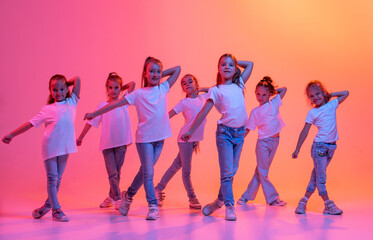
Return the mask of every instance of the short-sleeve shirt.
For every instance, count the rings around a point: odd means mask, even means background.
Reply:
[[[35,127],[38,128],[43,122],[45,125],[45,129],[42,141],[42,156],[44,160],[63,155],[72,153],[77,151],[76,141],[75,134],[75,120],[77,103],[79,99],[73,92],[70,97],[60,102],[56,102],[47,105],[42,108],[40,112],[33,117],[29,122]]]

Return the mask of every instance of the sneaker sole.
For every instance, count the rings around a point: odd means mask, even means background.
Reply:
[[[193,206],[189,205],[189,208],[192,209],[196,209],[197,210],[202,209],[202,206]]]

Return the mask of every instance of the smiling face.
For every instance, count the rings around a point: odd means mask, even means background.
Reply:
[[[232,79],[237,70],[237,68],[235,62],[231,57],[227,56],[228,57],[223,57],[220,61],[218,66],[218,70],[223,82],[223,83]]]
[[[321,88],[317,86],[313,86],[308,89],[307,94],[312,104],[313,104],[317,107],[319,107],[325,104],[326,103],[326,99],[325,98],[324,93],[321,89]]]
[[[269,90],[265,87],[261,86],[259,86],[256,88],[255,95],[256,93],[256,98],[260,105],[262,105],[268,102],[271,95]]]
[[[152,62],[151,62],[147,64],[145,71],[144,76],[147,82],[146,86],[149,87],[153,87],[158,85],[161,79],[162,71],[161,67],[158,65]]]
[[[118,81],[108,80],[106,87],[107,89],[107,94],[110,102],[112,100],[117,100],[120,94],[121,90],[120,83],[119,85]]]
[[[181,85],[183,90],[187,95],[188,96],[192,95],[193,93],[197,93],[198,89],[198,85],[194,79],[190,76],[188,75],[184,77],[183,78],[181,81]]]
[[[57,80],[52,80],[50,83],[50,93],[55,102],[60,102],[66,99],[67,93],[68,93],[68,89],[65,81],[56,79]]]

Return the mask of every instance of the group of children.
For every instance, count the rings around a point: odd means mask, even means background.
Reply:
[[[267,204],[273,206],[283,206],[287,204],[280,199],[278,193],[268,177],[269,168],[272,162],[279,143],[279,134],[284,124],[279,113],[279,108],[286,93],[286,88],[276,88],[271,78],[266,76],[256,85],[255,94],[260,106],[253,109],[249,118],[246,113],[245,96],[245,85],[251,74],[254,64],[249,61],[239,61],[231,54],[225,54],[218,60],[217,84],[209,89],[200,87],[197,79],[189,73],[181,79],[181,86],[186,95],[171,111],[167,111],[167,95],[181,73],[179,66],[164,70],[161,61],[152,57],[146,59],[142,74],[141,88],[135,90],[135,83],[131,82],[124,85],[121,77],[114,73],[110,73],[106,82],[106,88],[108,99],[100,104],[95,112],[86,114],[84,118],[88,121],[79,137],[75,139],[74,123],[80,88],[80,78],[76,77],[68,81],[61,75],[54,75],[49,82],[50,94],[48,104],[30,120],[3,138],[3,142],[8,144],[16,136],[33,127],[37,127],[45,122],[45,132],[42,144],[42,154],[47,175],[47,183],[48,197],[43,206],[34,210],[32,216],[36,219],[41,218],[52,209],[52,216],[54,221],[70,221],[62,211],[57,198],[57,194],[69,154],[77,151],[76,145],[81,146],[84,137],[93,125],[96,129],[101,122],[102,130],[100,145],[104,158],[110,185],[109,195],[99,207],[109,207],[113,205],[123,215],[127,215],[135,195],[143,184],[149,208],[146,220],[155,220],[159,218],[159,207],[163,205],[166,185],[180,168],[182,168],[182,180],[188,196],[190,209],[201,209],[202,207],[195,194],[191,180],[191,164],[193,152],[198,150],[198,142],[202,140],[207,116],[213,105],[222,116],[217,122],[216,139],[220,170],[220,179],[221,183],[217,199],[203,207],[202,212],[206,217],[225,205],[225,220],[236,221],[232,184],[234,176],[237,171],[245,136],[258,127],[258,138],[256,146],[257,166],[253,177],[246,190],[237,202],[240,206],[254,199],[261,184]],[[299,214],[305,214],[307,201],[316,188],[325,203],[324,214],[343,214],[329,198],[325,187],[326,169],[334,153],[338,136],[336,125],[336,109],[348,96],[348,91],[328,93],[320,81],[311,81],[306,88],[306,94],[314,107],[309,112],[306,118],[306,123],[300,135],[293,158],[297,158],[301,147],[307,136],[312,123],[319,129],[313,144],[311,154],[315,164],[305,196],[300,200],[295,212]],[[185,122],[178,136],[179,152],[172,164],[155,187],[153,181],[154,167],[161,153],[165,139],[172,136],[170,118],[182,111]],[[136,146],[141,164],[140,169],[128,189],[121,192],[119,186],[121,170],[128,145],[132,143],[131,125],[127,105],[135,105],[139,121],[136,133]],[[71,94],[68,89],[70,85],[74,85]],[[126,90],[124,96],[120,98],[121,93]],[[163,77],[168,78],[161,83]]]

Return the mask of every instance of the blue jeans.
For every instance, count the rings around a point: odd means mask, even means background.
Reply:
[[[198,144],[198,142],[178,142],[179,152],[176,158],[168,169],[165,173],[160,182],[155,188],[160,191],[164,190],[167,184],[180,168],[182,168],[182,177],[183,183],[188,195],[189,199],[193,199],[197,197],[196,196],[192,185],[191,178],[191,164],[193,151]]]
[[[141,163],[140,168],[131,185],[128,189],[127,193],[130,198],[134,196],[142,185],[144,183],[145,192],[147,201],[149,205],[152,204],[158,204],[157,200],[155,196],[155,191],[153,182],[154,172],[154,167],[161,153],[164,144],[164,140],[152,142],[144,143],[136,143],[136,145]]]
[[[127,146],[125,145],[117,147],[113,148],[105,149],[102,152],[104,157],[105,163],[106,168],[109,180],[110,188],[109,195],[112,199],[116,201],[120,199],[121,197],[121,193],[119,185],[120,181],[121,169],[124,162],[125,154],[126,154]]]
[[[325,187],[326,179],[326,170],[333,156],[337,146],[335,143],[314,142],[311,149],[311,155],[313,159],[314,165],[312,172],[310,181],[306,191],[313,193],[317,187],[320,196],[327,195],[326,185]]]
[[[45,206],[52,207],[53,210],[61,208],[60,207],[59,202],[57,196],[57,195],[61,181],[61,179],[66,167],[67,161],[69,155],[68,154],[60,156],[59,156],[44,160],[44,164],[46,172],[47,178],[47,186],[48,198],[45,202]]]
[[[225,206],[234,206],[233,189],[232,191],[233,178],[237,171],[240,157],[244,141],[245,127],[235,128],[220,124],[217,126],[216,137],[216,141],[218,152],[219,157],[220,175],[221,186],[220,187],[218,198],[220,201],[224,201]]]
[[[257,140],[256,149],[257,166],[253,177],[249,184],[247,189],[242,196],[247,200],[254,200],[256,196],[259,189],[260,185],[262,185],[263,193],[264,193],[267,204],[271,203],[277,199],[279,195],[275,188],[268,178],[269,169],[279,144],[279,137],[274,138],[272,137]]]

